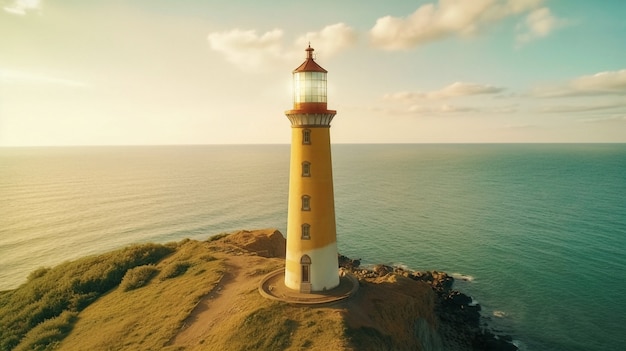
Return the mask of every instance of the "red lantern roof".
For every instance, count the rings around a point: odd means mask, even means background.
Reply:
[[[305,61],[298,67],[293,71],[293,73],[302,72],[320,72],[327,73],[327,71],[316,63],[313,58],[313,53],[314,49],[310,47],[310,43],[307,49],[304,50],[307,52],[307,57]]]

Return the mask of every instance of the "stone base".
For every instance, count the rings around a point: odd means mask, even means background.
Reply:
[[[264,277],[261,281],[258,289],[261,295],[270,299],[296,304],[301,304],[308,305],[332,303],[346,299],[353,295],[358,291],[359,283],[356,277],[346,272],[340,275],[340,284],[336,287],[326,291],[306,293],[291,289],[286,287],[284,283],[284,268],[270,273]]]

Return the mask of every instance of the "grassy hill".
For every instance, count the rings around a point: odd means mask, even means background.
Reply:
[[[216,236],[206,241],[184,240],[178,243],[137,245],[108,253],[65,263],[53,268],[42,268],[33,272],[26,283],[16,289],[0,293],[0,350],[429,350],[472,349],[471,341],[446,337],[456,329],[445,328],[437,311],[441,304],[432,285],[401,272],[378,272],[356,269],[361,287],[356,296],[331,306],[305,307],[264,299],[256,289],[263,275],[283,266],[284,238],[274,229]]]

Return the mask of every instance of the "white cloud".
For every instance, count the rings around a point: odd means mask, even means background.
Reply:
[[[536,88],[532,93],[534,96],[543,97],[587,96],[602,95],[626,95],[626,68],[618,71],[609,71],[601,72],[591,75],[581,76],[563,84],[547,87]]]
[[[580,92],[591,92],[615,94],[626,94],[626,68],[618,71],[609,71],[601,72],[591,75],[583,76],[573,80],[570,84],[571,88]]]
[[[296,57],[303,56],[303,51],[310,41],[312,46],[326,57],[330,57],[352,46],[357,40],[356,31],[341,22],[336,24],[327,26],[318,32],[310,32],[298,38],[290,45],[285,45],[284,33],[280,28],[258,35],[255,30],[246,30],[236,29],[227,31],[210,33],[208,39],[211,49],[220,53],[230,62],[244,69],[253,69],[272,62],[292,60]]]
[[[28,12],[35,11],[41,11],[41,0],[15,0],[3,8],[6,12],[11,14],[25,16]]]
[[[12,70],[0,69],[0,82],[4,84],[24,84],[47,85],[53,85],[80,88],[89,86],[86,83],[74,80],[45,75],[31,73],[22,71]]]
[[[263,64],[266,60],[278,59],[284,51],[282,45],[283,31],[279,29],[275,29],[258,36],[255,30],[245,30],[235,29],[229,31],[210,33],[208,37],[209,44],[212,49],[224,55],[228,61],[244,68],[256,68]]]
[[[443,104],[438,107],[439,112],[446,113],[451,113],[466,112],[477,111],[477,109],[472,107],[462,106],[464,107],[450,105],[448,104]]]
[[[386,16],[378,19],[370,32],[371,43],[376,47],[388,50],[398,50],[412,48],[420,44],[451,36],[473,34],[482,28],[507,17],[524,13],[539,7],[544,0],[439,0],[437,4],[431,3],[420,6],[415,12],[405,18]],[[544,27],[538,19],[536,26],[539,34]]]
[[[503,91],[503,88],[494,86],[460,82],[455,82],[439,90],[427,93],[425,97],[432,99],[450,98],[455,97],[474,95],[489,94],[495,94]]]
[[[310,32],[300,37],[296,41],[297,50],[300,55],[301,50],[310,42],[317,52],[321,53],[326,57],[330,57],[354,45],[358,38],[355,30],[343,23],[339,23],[327,26],[318,32]]]
[[[443,99],[452,98],[475,95],[490,94],[496,94],[502,92],[504,88],[495,86],[461,82],[455,82],[441,89],[428,92],[397,92],[384,95],[384,99],[393,100],[410,101],[420,99]]]
[[[392,109],[396,113],[404,113],[428,116],[459,114],[472,112],[491,113],[501,114],[504,113],[515,113],[518,109],[517,105],[495,106],[488,106],[475,102],[468,105],[460,105],[449,103],[448,100],[479,95],[491,95],[503,92],[505,88],[488,85],[462,82],[456,82],[437,90],[422,92],[403,91],[385,94],[382,99],[394,105]],[[403,104],[405,107],[398,108],[397,104]]]
[[[551,11],[546,7],[537,9],[528,14],[524,22],[517,27],[520,32],[517,38],[518,44],[522,44],[538,38],[545,37],[550,33],[558,26],[559,22],[551,13]]]

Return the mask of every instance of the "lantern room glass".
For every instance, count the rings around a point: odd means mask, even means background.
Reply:
[[[293,74],[294,90],[294,103],[298,104],[311,102],[316,103],[327,103],[327,87],[326,72],[297,72]]]

